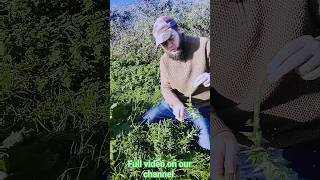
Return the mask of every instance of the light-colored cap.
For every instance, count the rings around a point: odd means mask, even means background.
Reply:
[[[153,29],[153,35],[156,41],[156,46],[164,42],[170,38],[173,30],[177,30],[178,28],[176,21],[172,18],[168,16],[163,16],[158,18],[157,18],[154,24]]]

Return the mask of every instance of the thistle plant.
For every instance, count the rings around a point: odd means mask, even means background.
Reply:
[[[270,153],[273,148],[267,148],[269,149],[264,148],[267,142],[263,139],[262,132],[260,125],[260,115],[259,117],[261,111],[260,107],[262,100],[263,94],[266,89],[270,84],[267,80],[264,80],[261,85],[256,95],[256,98],[254,108],[253,132],[253,133],[247,137],[253,142],[253,144],[250,149],[245,152],[256,167],[255,171],[262,171],[267,180],[279,179],[283,180],[290,179],[296,179],[296,175],[291,169],[287,167],[288,163],[285,159],[281,158],[273,159]]]
[[[159,61],[163,51],[158,48],[154,48],[154,39],[150,32],[150,27],[152,27],[156,18],[165,14],[175,17],[181,27],[181,31],[191,35],[209,37],[209,8],[206,3],[199,4],[198,1],[191,5],[183,3],[185,1],[176,1],[175,4],[165,7],[160,4],[149,4],[145,6],[120,8],[110,12],[110,85],[110,107],[112,107],[112,117],[110,123],[111,130],[110,137],[112,143],[111,158],[111,175],[110,179],[143,179],[142,175],[143,169],[138,168],[136,169],[128,168],[126,163],[128,159],[155,159],[160,158],[167,161],[172,160],[187,160],[193,161],[193,167],[186,169],[178,168],[174,169],[153,169],[156,171],[161,171],[174,170],[176,175],[177,179],[208,179],[210,172],[208,171],[210,155],[196,148],[197,130],[187,121],[176,124],[172,121],[164,121],[145,128],[140,127],[136,128],[130,126],[130,122],[136,122],[145,112],[146,108],[159,103],[163,98],[161,94],[159,84],[160,80]],[[189,100],[185,111],[195,118],[192,104]],[[130,108],[138,104],[138,108]],[[117,103],[117,107],[111,105]]]
[[[161,122],[148,125],[148,128],[144,128],[137,124],[132,124],[132,131],[126,134],[122,133],[115,139],[111,141],[110,160],[112,173],[111,178],[112,180],[123,179],[143,179],[142,174],[145,170],[162,171],[174,171],[177,179],[208,179],[210,173],[208,170],[210,159],[209,155],[202,152],[197,152],[195,148],[197,134],[197,130],[190,123],[186,122],[179,124],[177,124],[172,121],[161,121]],[[178,160],[192,161],[193,166],[191,168],[167,167],[155,168],[151,169],[146,167],[136,168],[132,168],[127,165],[128,160],[160,160],[165,162],[172,161],[180,161]]]
[[[200,113],[193,107],[192,102],[192,95],[194,91],[195,91],[197,87],[192,87],[188,94],[188,98],[187,109],[186,109],[188,113],[189,115],[190,113],[190,116],[194,119],[200,118]]]

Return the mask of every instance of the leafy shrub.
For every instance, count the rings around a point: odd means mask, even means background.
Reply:
[[[175,18],[180,27],[181,32],[197,36],[209,36],[209,2],[206,0],[201,1],[166,1],[159,4],[154,1],[139,1],[139,4],[126,8],[121,8],[113,9],[110,14],[110,26],[111,30],[110,53],[110,104],[139,104],[143,106],[144,110],[157,103],[161,100],[160,87],[159,60],[163,52],[160,48],[156,48],[152,32],[153,23],[157,17],[164,15],[169,15]],[[116,115],[121,113],[114,114],[113,118],[120,120]],[[143,112],[139,112],[138,115],[142,115]]]
[[[83,178],[92,172],[90,179],[100,177],[107,161],[106,133],[107,125],[108,99],[105,81],[109,54],[108,33],[108,18],[103,1],[79,0],[58,0],[54,1],[42,0],[25,1],[21,0],[6,0],[1,3],[2,11],[0,22],[1,29],[0,38],[0,117],[1,130],[0,141],[9,135],[11,131],[17,131],[24,127],[28,130],[24,141],[8,151],[9,157],[5,160],[10,178],[22,179],[29,178],[39,178],[50,175],[51,179],[70,179]],[[41,158],[41,153],[36,152],[45,152],[42,157],[52,157],[51,159]],[[40,161],[32,161],[32,157],[38,157]],[[52,167],[58,167],[53,172]]]
[[[142,179],[142,173],[146,168],[137,169],[128,167],[127,162],[129,160],[160,160],[165,161],[192,160],[193,166],[189,168],[180,169],[182,168],[159,168],[158,171],[169,171],[174,170],[177,176],[182,178],[203,179],[208,179],[209,175],[208,167],[209,153],[205,153],[198,149],[196,144],[197,136],[197,130],[192,127],[190,123],[177,124],[169,120],[158,123],[149,125],[149,128],[144,128],[138,125],[133,125],[133,129],[127,134],[120,134],[115,140],[111,141],[111,152],[110,150],[111,166],[113,169],[113,174],[112,179],[122,178],[125,179]]]
[[[140,179],[144,169],[131,169],[127,167],[126,160],[140,159],[144,160],[149,159],[161,159],[165,160],[180,159],[189,160],[193,161],[193,167],[189,169],[175,169],[175,174],[181,178],[194,179],[209,179],[209,157],[208,153],[201,150],[195,140],[196,136],[196,132],[190,125],[184,124],[177,125],[168,120],[158,124],[152,124],[148,128],[144,128],[138,125],[138,121],[148,108],[160,102],[162,98],[160,91],[159,59],[163,52],[160,48],[156,48],[152,32],[153,24],[158,16],[169,15],[175,18],[180,27],[180,31],[190,35],[199,36],[209,36],[209,1],[177,1],[173,0],[167,1],[160,1],[160,4],[155,1],[145,1],[143,0],[133,6],[113,9],[111,10],[110,17],[111,38],[110,45],[110,100],[111,108],[110,117],[111,137],[111,159],[112,179]]]

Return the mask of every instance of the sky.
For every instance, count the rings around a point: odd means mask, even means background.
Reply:
[[[111,0],[110,3],[110,7],[113,7],[126,6],[131,4],[135,1],[133,0]]]
[[[131,5],[138,2],[138,0],[110,0],[110,6],[111,8],[118,7],[124,7],[130,5]],[[192,2],[194,0],[189,0],[189,1],[187,0],[183,0],[186,2],[190,2],[188,1]]]

